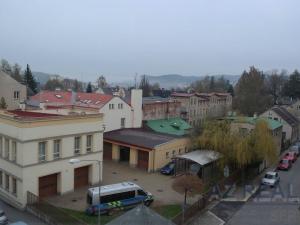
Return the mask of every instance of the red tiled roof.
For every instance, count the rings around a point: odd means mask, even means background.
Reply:
[[[31,100],[34,100],[42,102],[55,104],[60,105],[76,105],[84,107],[100,108],[105,104],[110,101],[113,97],[112,95],[108,95],[96,93],[90,93],[78,92],[78,93],[67,91],[41,91],[41,92],[31,97]]]
[[[62,115],[54,114],[45,113],[33,112],[17,110],[9,110],[8,112],[18,117],[27,118],[38,118],[55,117],[60,116]]]

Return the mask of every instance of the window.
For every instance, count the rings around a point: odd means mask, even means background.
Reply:
[[[131,198],[134,198],[135,196],[135,191],[129,191],[127,192],[118,193],[104,196],[103,195],[100,199],[101,203],[107,203],[117,201],[123,200]]]
[[[8,190],[9,190],[9,175],[7,174],[5,174],[5,189]]]
[[[109,109],[111,109],[109,110],[114,109],[114,104],[109,104]]]
[[[169,152],[166,152],[166,159],[170,158],[169,157]]]
[[[46,142],[39,142],[38,146],[39,154],[39,161],[42,162],[46,160]]]
[[[93,136],[91,135],[87,135],[86,147],[86,151],[89,152],[93,151],[92,150],[93,142]]]
[[[17,152],[17,143],[14,141],[12,141],[12,155],[11,153],[12,157],[12,161],[15,162],[16,162]]]
[[[10,159],[9,158],[9,146],[10,148],[9,143],[9,139],[5,139],[5,151],[4,158]]]
[[[121,118],[121,128],[124,128],[125,126],[125,118]]]
[[[3,173],[4,172],[0,171],[0,187],[4,186],[3,185]]]
[[[12,178],[12,192],[15,196],[17,193],[17,180],[14,178]]]
[[[188,148],[186,146],[185,148],[185,153],[189,152],[188,151]]]
[[[56,159],[60,158],[61,144],[61,140],[54,140],[53,153],[53,158]]]
[[[181,150],[180,148],[178,154],[181,154]]]
[[[123,103],[119,103],[118,105],[118,109],[123,109]]]
[[[137,195],[146,196],[147,196],[147,192],[146,194],[143,190],[139,189],[138,191],[137,189]]]
[[[173,158],[175,156],[176,150],[173,150],[172,153]]]
[[[75,137],[74,142],[74,154],[80,154],[81,150],[81,137]]]
[[[19,99],[19,93],[21,92],[17,91],[14,91],[14,99],[17,100]]]

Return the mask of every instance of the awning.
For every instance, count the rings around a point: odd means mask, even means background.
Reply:
[[[214,161],[218,160],[221,156],[218,152],[210,150],[196,150],[185,154],[176,156],[175,159],[184,159],[193,161],[201,165],[202,166],[204,166]]]

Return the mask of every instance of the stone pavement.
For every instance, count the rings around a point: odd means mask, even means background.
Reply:
[[[166,176],[159,173],[149,173],[140,169],[135,168],[131,168],[128,164],[124,164],[111,161],[104,161],[103,170],[103,180],[102,185],[112,184],[126,181],[130,181],[138,184],[147,191],[151,192],[154,196],[154,201],[152,206],[156,206],[170,204],[182,204],[184,196],[176,192],[172,188],[172,184],[175,179],[171,176]],[[88,187],[84,187],[75,191],[61,196],[57,196],[47,199],[49,203],[59,207],[62,207],[81,211],[85,210],[87,206],[86,201],[86,195]],[[199,196],[196,196],[192,198],[188,198],[188,204],[192,204],[197,200]]]

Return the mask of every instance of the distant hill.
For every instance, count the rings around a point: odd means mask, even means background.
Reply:
[[[203,79],[206,76],[185,76],[177,74],[167,74],[169,75],[151,76],[147,76],[148,79],[151,84],[155,83],[159,83],[161,88],[167,88],[186,87],[188,86],[195,81]],[[214,76],[216,78],[223,76],[225,79],[230,81],[230,83],[235,84],[238,80],[240,76],[241,75],[211,75]]]

